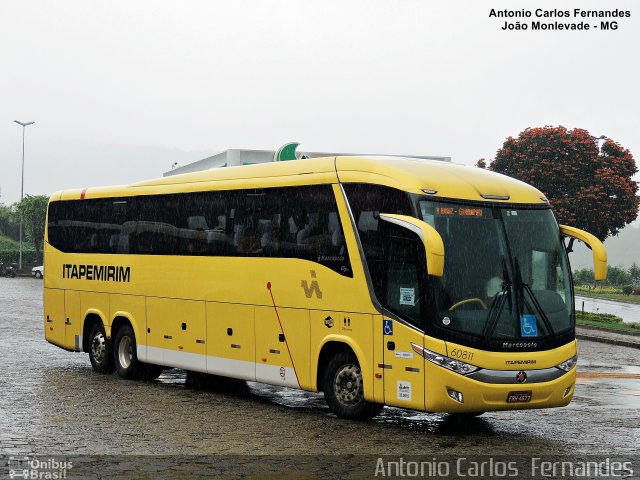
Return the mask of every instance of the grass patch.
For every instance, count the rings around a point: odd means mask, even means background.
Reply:
[[[583,313],[577,310],[576,315],[576,325],[593,326],[624,332],[640,332],[640,324],[636,323],[623,323],[622,318],[611,314],[604,314],[587,312]]]

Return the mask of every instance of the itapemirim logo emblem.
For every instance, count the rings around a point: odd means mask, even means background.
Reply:
[[[318,299],[322,299],[322,293],[319,286],[318,282],[316,279],[316,273],[314,270],[310,270],[310,274],[312,279],[310,287],[306,279],[301,281],[301,285],[307,298],[311,298],[314,293]]]

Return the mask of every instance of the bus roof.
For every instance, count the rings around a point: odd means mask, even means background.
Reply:
[[[52,200],[68,200],[86,198],[186,192],[195,191],[304,185],[328,183],[369,183],[387,186],[413,193],[426,194],[435,197],[482,201],[505,201],[509,203],[546,203],[544,196],[540,191],[525,183],[497,173],[474,167],[433,160],[397,157],[374,156],[345,156],[307,159],[212,169],[160,178],[121,186],[66,190],[52,194]]]

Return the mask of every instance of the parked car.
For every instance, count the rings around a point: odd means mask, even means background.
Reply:
[[[33,274],[35,278],[43,278],[44,271],[44,267],[42,266],[37,266],[33,268],[32,269],[32,276]]]

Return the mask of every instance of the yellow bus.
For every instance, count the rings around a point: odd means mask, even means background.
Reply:
[[[154,379],[167,367],[320,392],[338,418],[369,419],[387,405],[432,412],[476,415],[487,411],[567,406],[573,396],[577,356],[574,297],[567,252],[576,238],[592,248],[596,279],[605,277],[607,252],[594,236],[572,227],[559,226],[543,193],[525,183],[482,169],[443,162],[407,158],[342,156],[223,168],[167,177],[119,187],[66,190],[53,194],[49,202],[45,243],[44,316],[46,340],[64,349],[88,353],[93,368],[100,373],[116,372],[125,379]]]

